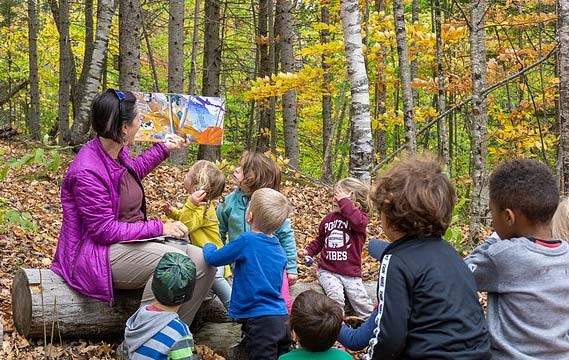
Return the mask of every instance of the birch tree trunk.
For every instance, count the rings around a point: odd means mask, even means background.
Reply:
[[[93,9],[94,11],[93,0],[85,0],[85,7],[84,11],[85,19],[85,45],[83,57],[83,65],[81,69],[81,73],[78,81],[76,80],[77,76],[74,62],[72,57],[69,72],[69,76],[71,88],[71,93],[74,115],[79,106],[79,102],[82,97],[82,85],[85,81],[89,67],[85,65],[91,63],[93,52],[95,28]]]
[[[119,86],[122,91],[136,91],[140,90],[140,59],[141,37],[141,6],[139,0],[119,0]]]
[[[279,25],[277,34],[280,35],[281,71],[287,73],[292,73],[295,71],[293,42],[293,18],[292,13],[293,7],[291,2],[287,0],[277,0],[277,22]],[[285,150],[285,156],[290,160],[289,165],[295,168],[299,168],[299,153],[298,126],[296,114],[296,93],[293,89],[282,95],[282,109]]]
[[[441,9],[440,0],[434,0],[434,4],[433,8],[435,21],[436,47],[437,51],[437,73],[438,83],[437,106],[439,114],[443,113],[446,109],[446,102],[445,83],[443,59],[442,29],[441,22]],[[439,146],[439,152],[441,159],[445,165],[448,173],[451,174],[452,170],[452,164],[450,160],[449,151],[448,117],[446,116],[439,121],[439,137],[440,141]]]
[[[66,137],[66,141],[73,145],[77,145],[86,142],[90,124],[89,119],[90,105],[98,90],[106,56],[110,30],[114,9],[114,0],[99,0],[96,31],[96,39],[93,48],[93,54],[91,62],[85,65],[89,67],[84,86],[82,86],[83,91],[76,117],[71,128]]]
[[[220,4],[219,0],[206,0],[204,3],[204,10],[205,14],[204,21],[204,47],[203,64],[202,95],[207,96],[219,96],[221,57],[220,28]],[[209,145],[199,145],[198,154],[198,159],[202,159],[214,161],[220,158],[220,147]]]
[[[348,75],[350,80],[352,101],[351,106],[351,141],[349,165],[349,175],[358,178],[365,182],[369,183],[371,179],[370,169],[373,157],[373,148],[372,144],[370,110],[369,93],[369,86],[362,48],[361,27],[359,9],[357,0],[341,0],[340,14],[343,28],[346,57],[348,65]]]
[[[486,66],[485,24],[486,0],[471,0],[470,36],[470,53],[472,73],[472,117],[473,121],[472,138],[471,142],[472,146],[472,178],[473,182],[472,189],[471,216],[469,244],[473,246],[478,242],[478,236],[480,228],[480,224],[488,205],[485,200],[484,189],[487,185],[486,163],[487,107],[487,102],[484,93],[487,87]]]
[[[558,60],[559,82],[558,112],[559,120],[560,142],[559,146],[561,169],[561,186],[560,188],[565,195],[569,194],[569,3],[565,0],[558,0],[558,27],[559,51]]]
[[[325,156],[331,152],[330,145],[331,147],[332,124],[331,120],[332,108],[332,100],[327,88],[330,84],[332,79],[330,72],[330,66],[327,62],[328,55],[323,54],[321,58],[324,80],[325,93],[322,97],[322,130],[323,146],[322,150],[323,158],[323,163],[321,171],[321,181],[328,183],[333,183],[333,177],[331,156]],[[330,22],[329,4],[321,4],[321,23],[328,25]],[[328,43],[329,30],[327,28],[323,28],[320,34],[321,44],[324,45]]]
[[[28,0],[28,15],[29,57],[29,72],[30,94],[30,107],[28,117],[32,140],[41,140],[40,123],[39,90],[39,77],[38,66],[37,47],[38,25],[38,18],[36,4],[35,0]]]
[[[416,153],[417,149],[416,138],[416,129],[414,117],[413,98],[411,84],[411,73],[410,68],[404,16],[404,11],[403,0],[393,0],[394,18],[399,68],[404,116],[405,135],[407,148],[408,153]]]

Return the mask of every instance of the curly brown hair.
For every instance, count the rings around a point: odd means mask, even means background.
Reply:
[[[343,312],[340,306],[335,302],[326,296],[314,290],[307,290],[298,295],[293,304],[290,316],[290,325],[291,329],[296,335],[301,346],[311,352],[321,352],[330,348],[336,340],[340,332],[343,316]]]
[[[240,183],[239,186],[244,193],[250,195],[258,189],[263,188],[271,188],[278,191],[280,186],[281,177],[280,170],[276,162],[263,153],[259,152],[245,151],[242,155],[239,163],[243,173],[243,179]]]
[[[381,174],[370,192],[370,198],[376,209],[383,213],[393,229],[403,234],[422,238],[442,236],[450,224],[456,199],[456,191],[446,175],[442,171],[441,166],[431,158],[425,155],[418,156],[414,155],[406,158],[390,167],[385,173]]]

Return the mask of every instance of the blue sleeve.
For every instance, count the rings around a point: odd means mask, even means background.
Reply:
[[[368,346],[371,338],[374,336],[373,331],[375,329],[376,325],[375,321],[377,316],[378,311],[376,309],[365,322],[355,329],[351,328],[344,323],[342,323],[342,327],[338,339],[338,341],[348,349],[350,350],[357,351],[361,350]]]
[[[230,264],[235,263],[240,256],[243,252],[243,250],[247,243],[246,237],[240,236],[238,238],[230,242],[219,249],[217,249],[215,245],[211,243],[205,244],[203,248],[203,253],[205,262],[209,265],[216,266],[221,266]]]
[[[226,244],[227,242],[228,219],[228,216],[225,211],[226,204],[227,203],[223,202],[217,206],[216,211],[217,218],[219,222],[219,230],[221,237],[221,239],[222,243]]]
[[[286,270],[288,274],[298,274],[297,265],[297,255],[296,244],[293,229],[292,231],[290,220],[286,219],[282,226],[273,234],[278,238],[281,245],[284,249],[287,257],[287,261]]]

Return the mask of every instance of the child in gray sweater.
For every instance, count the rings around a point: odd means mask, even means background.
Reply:
[[[535,160],[517,159],[500,164],[491,175],[489,183],[492,220],[496,233],[475,249],[465,260],[476,279],[478,290],[488,292],[487,318],[492,339],[492,355],[494,360],[509,359],[524,360],[569,359],[569,244],[565,241],[552,238],[550,223],[558,205],[558,191],[555,179],[547,166]]]

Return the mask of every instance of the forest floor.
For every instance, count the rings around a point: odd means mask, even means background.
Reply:
[[[54,174],[46,170],[45,162],[40,161],[36,164],[25,165],[18,169],[10,168],[5,179],[0,182],[0,317],[4,330],[2,349],[2,359],[114,359],[117,344],[123,339],[107,342],[85,339],[65,341],[45,344],[43,339],[26,339],[15,331],[11,308],[11,284],[14,273],[20,268],[49,268],[56,246],[62,215],[59,189],[68,164],[74,155],[70,152],[61,152],[62,163]],[[330,189],[322,185],[306,184],[285,180],[281,190],[288,198],[294,211],[290,215],[298,248],[303,248],[315,237],[320,220],[331,210],[332,193]],[[182,183],[186,167],[174,166],[165,162],[143,180],[146,195],[149,218],[165,218],[160,212],[160,204],[166,201],[181,206],[187,198]],[[0,169],[8,162],[30,153],[38,146],[20,135],[10,139],[0,139]],[[31,214],[30,221],[37,229],[33,230],[30,224],[14,224],[3,221],[1,215],[9,209]],[[364,280],[377,279],[378,264],[364,249],[362,268]],[[374,215],[368,228],[368,238],[383,237],[378,217]],[[299,264],[299,281],[310,282],[315,280],[314,267],[309,268]],[[216,355],[210,349],[198,346],[198,350],[206,360],[223,358]],[[229,181],[225,191],[230,192],[235,188]]]

